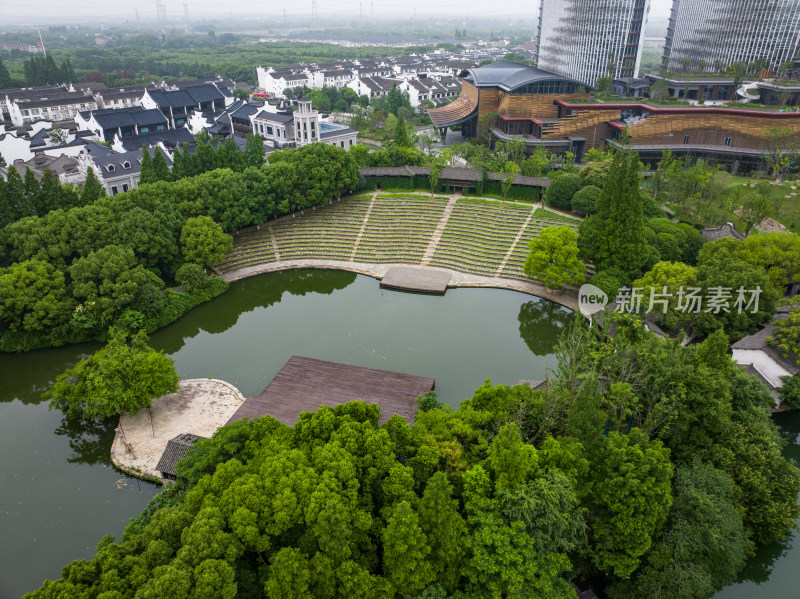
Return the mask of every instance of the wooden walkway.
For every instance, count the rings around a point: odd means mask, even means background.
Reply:
[[[398,414],[411,423],[416,412],[416,398],[432,390],[435,384],[435,379],[301,357],[293,356],[260,395],[249,397],[229,419],[228,424],[246,418],[254,419],[269,415],[290,426],[296,423],[303,412],[315,411],[321,406],[333,407],[354,400],[377,404],[381,411],[380,423],[386,422],[393,414]]]

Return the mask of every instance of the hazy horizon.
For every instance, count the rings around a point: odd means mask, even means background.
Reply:
[[[410,17],[421,19],[426,17],[503,18],[512,17],[531,19],[538,17],[539,2],[535,0],[507,0],[501,5],[473,0],[436,0],[416,3],[402,0],[316,0],[319,19],[363,16],[367,18],[373,13],[375,18]],[[102,21],[107,25],[136,23],[137,19],[144,25],[156,21],[156,0],[133,2],[118,0],[84,0],[76,5],[58,3],[54,0],[29,0],[24,3],[4,3],[3,12],[9,23],[17,25],[49,26],[64,23],[74,24],[81,19],[95,23]],[[224,5],[212,0],[163,0],[168,20],[182,20],[187,11],[190,19],[195,21],[245,16],[266,19],[286,16],[293,19],[311,15],[312,0],[300,3],[287,0],[276,0],[268,4],[257,0],[244,0]],[[650,19],[665,19],[668,15],[672,0],[651,0]]]

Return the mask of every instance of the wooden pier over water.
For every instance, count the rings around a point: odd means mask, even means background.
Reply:
[[[433,390],[436,381],[431,378],[361,367],[297,356],[293,355],[260,395],[248,397],[227,422],[235,422],[244,418],[254,419],[269,415],[290,426],[297,422],[302,412],[314,412],[321,406],[333,407],[354,400],[377,404],[381,411],[380,423],[386,422],[393,414],[398,414],[411,423],[417,410],[415,399]]]

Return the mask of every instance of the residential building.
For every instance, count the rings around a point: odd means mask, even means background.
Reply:
[[[99,108],[129,108],[135,106],[139,106],[144,93],[147,88],[143,85],[123,88],[111,88],[97,91],[94,96],[97,101]],[[156,89],[151,86],[150,89]]]
[[[225,94],[213,83],[207,83],[169,91],[150,89],[145,90],[140,104],[147,109],[158,108],[169,120],[170,128],[184,127],[192,111],[212,112],[224,109],[227,103]]]
[[[87,166],[91,166],[94,172],[105,187],[107,195],[115,195],[138,187],[140,175],[143,152],[141,147],[135,150],[119,153],[110,153],[98,156],[93,155],[86,158]],[[151,158],[155,151],[163,151],[168,165],[171,166],[170,152],[165,151],[158,145],[148,148]]]
[[[800,372],[798,365],[798,356],[793,354],[785,358],[781,351],[771,345],[768,341],[774,334],[773,326],[776,321],[783,320],[789,317],[790,310],[798,306],[783,306],[778,308],[775,316],[772,321],[755,334],[742,338],[731,345],[733,360],[761,379],[768,387],[776,401],[776,407],[779,407],[778,390],[783,385],[782,376],[793,376]]]
[[[663,55],[663,66],[667,71],[698,70],[719,70],[717,65],[730,65],[739,61],[750,63],[761,58],[767,59],[770,69],[776,70],[782,63],[789,61],[794,57],[800,43],[800,3],[796,0],[673,0]]]
[[[17,51],[34,53],[44,53],[44,49],[41,42],[30,43],[28,42],[0,42],[0,49],[7,51]]]
[[[72,120],[79,111],[94,110],[98,108],[97,103],[92,95],[79,91],[68,91],[64,86],[48,86],[44,87],[5,91],[5,108],[13,124],[18,127],[42,120],[54,122]]]
[[[347,149],[356,143],[357,132],[347,127],[333,123],[323,122],[319,113],[312,108],[311,101],[306,98],[300,98],[294,111],[286,109],[274,112],[268,108],[263,109],[252,117],[252,132],[260,134],[265,140],[278,148],[289,147],[298,147],[316,142],[320,142],[341,147]]]
[[[195,138],[186,127],[180,127],[176,129],[168,129],[124,137],[116,135],[111,143],[111,147],[115,152],[122,153],[140,149],[144,146],[149,148],[158,145],[166,149],[171,152],[176,148],[185,143],[195,143]]]
[[[401,80],[397,79],[392,79],[380,77],[361,77],[361,76],[350,81],[346,86],[355,91],[359,96],[366,95],[372,98],[376,98],[384,96],[395,87],[401,84]]]
[[[501,141],[520,140],[531,150],[541,144],[554,153],[572,152],[580,162],[587,148],[621,147],[620,137],[624,131],[630,138],[629,147],[638,152],[645,162],[658,162],[664,149],[680,154],[722,162],[738,162],[741,167],[759,167],[763,162],[764,155],[774,150],[767,131],[775,127],[786,127],[800,134],[800,111],[698,106],[659,106],[641,102],[619,101],[593,102],[578,81],[536,68],[514,63],[497,63],[462,72],[462,92],[450,105],[427,110],[435,126],[442,131],[461,124],[464,137],[475,137],[482,118],[494,113],[498,115],[489,125],[494,139]]]
[[[32,159],[27,161],[15,160],[12,166],[18,171],[21,177],[25,177],[27,168],[32,171],[37,180],[41,180],[45,171],[49,170],[58,178],[59,182],[63,184],[70,183],[78,185],[82,184],[85,180],[86,174],[86,170],[79,159],[64,155],[55,157],[40,153],[35,155]]]
[[[310,80],[311,84],[310,87],[320,89],[324,87],[331,87],[340,89],[353,79],[354,74],[351,70],[345,69],[338,69],[334,70],[322,70],[312,73]]]
[[[594,86],[599,78],[609,76],[613,79],[637,77],[641,60],[642,42],[651,0],[606,0],[600,4],[595,0],[541,0],[539,23],[536,42],[539,50],[537,67],[557,73],[578,81],[585,85]]]
[[[91,131],[100,141],[112,142],[116,136],[123,138],[159,131],[163,131],[172,128],[163,113],[157,108],[146,109],[141,106],[128,107],[130,108],[109,109],[81,112],[74,118],[80,131]]]
[[[257,67],[258,86],[271,96],[279,97],[283,97],[285,89],[305,86],[311,88],[311,83],[308,72],[304,70],[286,69],[284,68],[278,69]]]

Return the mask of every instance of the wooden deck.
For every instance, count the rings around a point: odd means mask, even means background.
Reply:
[[[302,412],[315,411],[322,405],[332,407],[355,400],[378,404],[381,411],[380,423],[387,421],[393,414],[398,414],[411,423],[417,410],[416,398],[432,390],[435,384],[435,379],[301,357],[293,355],[260,395],[247,398],[227,423],[247,418],[253,419],[269,415],[290,426],[294,426]]]
[[[426,268],[394,267],[389,269],[379,285],[384,288],[422,293],[445,294],[452,275],[445,271]]]

